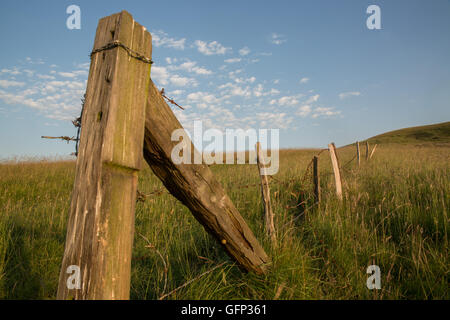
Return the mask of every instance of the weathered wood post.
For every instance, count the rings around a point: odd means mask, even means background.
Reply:
[[[328,145],[328,146],[332,163],[335,178],[336,190],[336,194],[338,198],[342,200],[342,187],[340,171],[339,164],[337,156],[336,148],[334,143],[332,143]]]
[[[250,229],[206,164],[175,163],[172,158],[172,152],[180,142],[171,140],[172,133],[176,130],[184,130],[170,108],[164,100],[157,88],[151,82],[148,96],[145,123],[144,154],[145,159],[155,174],[163,183],[168,190],[189,209],[206,230],[214,236],[227,252],[244,269],[258,273],[263,273],[267,270],[270,260]],[[194,159],[199,154],[187,135],[183,139],[190,148],[194,154]]]
[[[367,162],[369,159],[369,144],[367,140],[366,142],[366,149],[365,158]]]
[[[315,203],[319,203],[320,201],[320,190],[319,165],[318,160],[320,159],[316,156],[314,156],[313,159],[313,179],[314,193]]]
[[[369,161],[371,159],[376,149],[377,145],[376,143],[372,150],[369,157]]]
[[[358,167],[360,167],[360,150],[359,141],[357,141],[356,144],[356,151],[357,155]]]
[[[68,220],[65,250],[61,268],[57,295],[57,299],[129,299],[131,261],[134,230],[134,216],[138,178],[137,173],[142,163],[142,150],[144,135],[145,108],[150,78],[151,36],[144,27],[137,23],[127,11],[122,12],[100,19],[97,30],[92,54],[85,101],[82,117],[82,128],[76,167],[76,172]]]
[[[260,176],[261,182],[261,190],[264,209],[264,216],[266,231],[270,238],[274,244],[276,240],[276,233],[274,225],[274,216],[271,205],[269,184],[267,176],[265,164],[266,164],[261,148],[261,144],[257,141],[256,146],[257,159],[258,171]]]

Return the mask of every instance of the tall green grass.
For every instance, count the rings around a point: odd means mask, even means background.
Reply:
[[[257,165],[214,165],[211,169],[272,259],[271,271],[267,275],[261,276],[241,272],[211,236],[207,234],[186,208],[168,193],[148,197],[145,202],[138,202],[136,209],[136,229],[132,265],[131,298],[136,299],[156,299],[191,280],[189,284],[169,295],[168,299],[328,299],[448,299],[448,255],[450,175],[449,165],[450,148],[431,146],[414,147],[397,145],[379,145],[371,162],[361,161],[360,167],[353,161],[343,169],[344,198],[341,202],[335,197],[334,181],[328,152],[323,152],[319,158],[322,198],[320,205],[314,205],[310,175],[304,172],[317,150],[283,150],[280,155],[280,171],[271,181],[271,193],[278,241],[274,246],[265,235]],[[0,165],[0,298],[15,299],[55,299],[66,231],[67,214],[75,169],[74,162],[42,162],[5,163]],[[140,175],[139,191],[149,193],[163,186],[147,167]],[[381,290],[368,290],[366,269],[371,263],[381,267]],[[355,154],[354,146],[337,149],[341,164],[348,162]],[[225,264],[211,272],[205,273],[224,261]]]

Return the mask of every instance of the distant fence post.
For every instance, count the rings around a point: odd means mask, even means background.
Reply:
[[[336,190],[336,194],[338,198],[342,200],[342,188],[340,171],[339,164],[337,156],[336,148],[334,143],[332,143],[328,145],[328,146],[332,163],[335,178]]]
[[[369,161],[371,159],[376,149],[377,145],[376,143],[372,150],[369,157]]]
[[[369,144],[367,140],[366,143],[366,152],[365,157],[366,161],[369,160]]]
[[[320,201],[320,187],[319,168],[318,159],[320,159],[316,156],[314,156],[313,159],[313,177],[314,193],[315,203],[319,203]]]
[[[359,141],[357,141],[356,144],[357,159],[358,163],[358,167],[360,167],[360,148]]]
[[[85,101],[82,117],[82,128],[78,155],[76,165],[76,173],[69,212],[66,241],[57,294],[57,299],[129,299],[131,262],[134,231],[134,216],[138,178],[137,174],[141,166],[143,156],[142,149],[144,136],[145,108],[150,78],[151,50],[151,35],[146,29],[136,22],[128,12],[124,11],[99,20],[92,54]],[[71,270],[79,270],[75,274],[71,274]],[[77,281],[71,283],[75,276]]]
[[[256,146],[257,160],[258,170],[261,180],[261,186],[262,196],[264,208],[264,213],[266,230],[271,239],[273,243],[276,239],[276,236],[274,224],[273,213],[271,205],[269,184],[266,172],[265,164],[265,160],[262,152],[260,142],[256,142]]]

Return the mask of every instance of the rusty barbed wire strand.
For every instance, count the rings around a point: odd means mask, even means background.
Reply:
[[[158,196],[164,193],[168,192],[167,189],[163,188],[160,188],[160,189],[153,191],[147,194],[142,193],[141,191],[137,190],[137,193],[136,202],[145,202],[148,197],[153,196]]]
[[[162,88],[160,92],[161,96],[164,98],[170,103],[177,106],[178,107],[183,110],[186,110],[183,107],[178,104],[172,99],[167,97],[165,94],[164,88]]]
[[[74,137],[62,136],[57,137],[49,136],[41,136],[41,138],[48,139],[59,139],[67,141],[68,144],[71,141],[77,141],[79,140]]]
[[[124,44],[122,43],[118,40],[114,40],[114,41],[107,44],[97,49],[95,49],[90,53],[90,57],[92,60],[92,56],[96,53],[107,50],[114,49],[114,48],[119,47],[123,48],[127,53],[131,57],[148,64],[153,64],[153,61],[128,47]]]
[[[82,117],[85,103],[86,101],[86,92],[81,99],[81,107],[80,116],[74,120],[73,119],[72,123],[77,129],[77,139],[75,147],[75,154],[74,154],[77,158],[78,154],[78,150],[80,137]]]

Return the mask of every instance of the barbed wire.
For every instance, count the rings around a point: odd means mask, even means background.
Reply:
[[[165,94],[164,88],[162,88],[160,92],[161,96],[164,98],[170,103],[177,106],[178,107],[183,110],[186,110],[183,107],[178,104],[172,99],[167,97]]]
[[[71,141],[78,141],[78,139],[74,137],[64,136],[55,137],[53,136],[41,136],[41,138],[48,139],[59,139],[67,141],[68,144]]]
[[[164,193],[168,192],[166,188],[160,188],[160,189],[153,191],[147,194],[142,193],[141,191],[137,190],[137,193],[136,202],[145,202],[148,197],[153,196],[158,196]]]
[[[124,44],[122,43],[118,40],[115,40],[97,49],[95,49],[90,53],[90,57],[92,60],[92,56],[96,53],[103,51],[112,49],[118,47],[125,49],[125,50],[129,56],[145,63],[149,64],[153,64],[153,62],[151,59],[144,56],[128,47]]]

